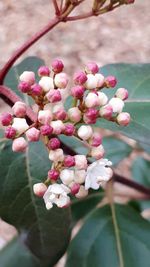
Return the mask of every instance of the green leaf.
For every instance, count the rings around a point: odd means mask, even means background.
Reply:
[[[34,183],[40,182],[47,177],[47,172],[50,167],[50,162],[48,159],[47,151],[44,149],[44,145],[41,143],[31,143],[27,152],[21,154],[12,152],[11,147],[11,142],[7,141],[2,145],[0,153],[0,181],[1,185],[0,190],[0,216],[7,222],[14,225],[24,237],[25,242],[33,253],[44,262],[54,264],[62,255],[65,251],[69,240],[70,228],[70,213],[69,209],[59,209],[55,207],[49,211],[46,210],[43,199],[34,196],[32,187]]]
[[[149,118],[150,108],[150,92],[149,88],[150,80],[150,64],[113,64],[104,66],[101,70],[103,74],[108,75],[114,75],[117,77],[118,81],[117,87],[114,89],[107,89],[106,93],[111,97],[113,96],[117,88],[124,87],[128,89],[129,93],[129,98],[126,102],[125,111],[130,112],[132,120],[129,126],[125,127],[118,126],[114,123],[105,121],[101,119],[97,121],[97,126],[119,132],[126,135],[131,138],[150,145],[150,122]]]
[[[113,165],[116,165],[125,158],[129,156],[129,155],[132,151],[132,149],[128,144],[123,141],[113,137],[106,137],[104,138],[103,139],[103,145],[105,149],[106,153],[105,157],[112,161]]]
[[[72,136],[70,136],[60,135],[59,138],[62,142],[63,143],[72,149],[77,153],[82,154],[87,154],[88,150],[84,143],[85,142],[83,142],[77,138]]]
[[[150,226],[149,222],[145,221],[134,209],[128,206],[115,205],[112,210],[108,205],[93,211],[87,219],[85,223],[78,233],[72,241],[68,253],[68,257],[66,267],[74,267],[78,266],[83,267],[92,267],[90,266],[99,267],[109,267],[107,266],[116,267],[149,267],[150,257]]]
[[[145,158],[139,157],[133,162],[132,169],[132,176],[134,180],[141,184],[150,189],[150,161],[143,159]],[[139,205],[140,205],[141,209],[142,210],[146,208],[150,208],[150,200],[144,201],[138,201]]]
[[[26,267],[44,267],[44,265],[40,263],[39,259],[34,256],[23,244],[18,238],[14,238],[9,244],[0,251],[0,259],[1,267],[10,267],[11,264],[11,267],[19,267],[17,266]]]

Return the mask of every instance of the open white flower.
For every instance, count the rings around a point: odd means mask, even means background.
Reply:
[[[106,159],[101,159],[93,163],[88,166],[87,171],[85,182],[85,188],[86,190],[90,188],[97,190],[103,182],[107,182],[112,176],[112,169],[108,167],[112,165],[112,164],[113,163]]]
[[[70,197],[67,195],[70,193],[70,189],[66,186],[63,184],[53,184],[49,186],[43,197],[44,201],[45,201],[46,207],[48,210],[52,208],[53,206],[53,204],[55,204],[59,207],[61,208],[69,204],[70,202]]]

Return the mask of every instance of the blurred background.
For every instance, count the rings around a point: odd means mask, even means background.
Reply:
[[[44,37],[25,53],[23,57],[30,56],[38,56],[45,60],[46,64],[50,65],[52,59],[57,58],[62,58],[66,66],[66,70],[70,75],[77,69],[81,68],[86,63],[90,61],[96,61],[100,66],[106,64],[111,63],[126,62],[133,63],[150,62],[150,0],[136,0],[134,5],[123,6],[115,11],[100,17],[91,18],[81,21],[62,23]],[[0,49],[1,53],[0,60],[0,68],[5,63],[15,49],[42,27],[54,16],[53,7],[50,0],[21,0],[0,0],[0,15],[1,19],[0,34]],[[12,237],[16,230],[1,221],[0,224],[0,248],[4,246]],[[85,0],[85,6],[81,9],[88,9],[92,1],[93,0]],[[7,109],[3,102],[0,102],[0,109]]]

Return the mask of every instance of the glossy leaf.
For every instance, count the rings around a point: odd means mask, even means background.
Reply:
[[[28,152],[20,154],[21,153],[13,153],[11,147],[11,142],[7,141],[1,146],[0,157],[0,181],[1,185],[0,190],[0,216],[7,222],[14,225],[24,237],[25,242],[34,254],[42,260],[42,262],[55,263],[61,256],[64,252],[68,243],[69,239],[70,212],[69,209],[59,209],[55,207],[49,211],[46,210],[43,199],[34,196],[32,187],[34,183],[44,180],[47,176],[47,172],[50,167],[50,162],[46,151],[42,143],[31,143],[29,147]]]
[[[68,253],[68,257],[66,267],[74,267],[78,266],[83,267],[92,267],[90,266],[99,267],[109,267],[107,266],[116,267],[149,267],[150,257],[150,226],[149,222],[145,221],[134,209],[129,207],[130,206],[115,205],[114,209],[115,215],[112,216],[112,212],[110,206],[105,206],[93,211],[87,219],[85,223],[79,232],[72,241]]]

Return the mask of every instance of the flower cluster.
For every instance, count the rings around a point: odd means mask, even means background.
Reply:
[[[115,87],[117,83],[116,77],[112,76],[104,77],[99,71],[99,66],[95,63],[88,63],[83,71],[79,71],[74,74],[72,88],[69,84],[69,76],[63,71],[64,67],[62,60],[53,60],[51,68],[42,65],[38,70],[39,81],[37,82],[33,71],[25,71],[21,74],[18,89],[22,92],[33,98],[37,106],[37,120],[31,125],[28,124],[26,119],[27,111],[27,105],[20,101],[16,102],[12,108],[12,114],[8,113],[1,114],[1,122],[3,126],[8,126],[5,130],[5,137],[13,140],[11,149],[15,152],[22,152],[26,151],[29,142],[36,142],[42,139],[47,147],[50,161],[52,162],[52,166],[47,175],[46,181],[34,185],[33,190],[36,195],[44,199],[47,209],[51,209],[55,203],[58,207],[65,207],[69,205],[71,195],[80,198],[87,196],[90,188],[97,190],[101,185],[109,180],[112,176],[111,162],[104,158],[104,148],[102,144],[102,137],[99,130],[95,128],[97,120],[102,118],[124,126],[128,125],[130,121],[130,116],[127,112],[123,112],[124,102],[128,97],[128,91],[124,88],[118,88],[113,98],[109,99],[102,89],[110,89]],[[80,139],[88,148],[88,155],[83,155],[78,154],[74,156],[65,154],[58,135],[71,136]],[[72,105],[66,111],[65,104],[68,97],[72,98]],[[93,163],[89,163],[91,157]]]

